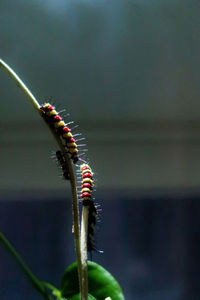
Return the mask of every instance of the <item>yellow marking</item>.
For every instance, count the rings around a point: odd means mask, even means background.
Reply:
[[[57,115],[57,111],[56,110],[52,110],[50,112],[49,110],[46,114],[48,115],[46,116],[52,116]]]
[[[83,197],[82,200],[82,201],[89,200],[91,201],[91,198],[87,197]]]
[[[92,186],[93,184],[93,180],[92,180],[89,178],[84,178],[83,180],[82,178],[82,183],[91,183]]]
[[[78,153],[78,149],[77,148],[69,148],[69,152],[74,154],[76,153],[77,154]],[[70,150],[72,150],[70,151]],[[72,151],[72,152],[71,152]]]
[[[51,105],[50,103],[47,103],[42,106],[45,108]]]
[[[59,121],[61,122],[55,122],[54,125],[56,128],[65,126],[65,122],[63,121]]]
[[[87,174],[85,173],[90,173],[92,177],[93,175],[93,173],[90,167],[88,167],[90,166],[86,164],[82,164],[80,167],[80,169],[82,173],[82,175]],[[87,181],[87,178],[86,179]],[[93,181],[92,182],[93,184]]]
[[[85,187],[85,189],[84,187],[81,191],[81,193],[87,192],[90,192],[91,194],[91,190],[90,189]]]
[[[73,135],[69,132],[68,133],[64,133],[62,136],[64,137],[62,138],[71,138],[72,136]]]
[[[69,148],[68,151],[69,153],[73,154],[78,152],[79,151],[75,148]],[[68,146],[68,145],[67,144],[67,146]]]
[[[82,164],[81,164],[80,168],[82,168],[89,165],[86,164],[84,163]]]
[[[87,168],[87,169],[82,170],[82,174],[87,173],[91,173],[91,169]]]
[[[82,169],[86,167],[88,169],[90,169],[90,167],[86,164],[85,163],[80,166],[80,170],[82,171]]]
[[[69,148],[72,147],[76,148],[77,146],[77,144],[73,142],[71,143],[67,143],[67,145]]]

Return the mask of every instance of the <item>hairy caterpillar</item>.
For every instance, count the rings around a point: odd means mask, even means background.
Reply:
[[[93,179],[93,174],[91,169],[88,164],[84,163],[80,167],[82,182],[81,183],[81,199],[83,206],[88,206],[88,226],[87,247],[89,252],[90,252],[94,250],[102,253],[102,251],[96,249],[95,244],[94,236],[96,223],[97,223],[98,213],[99,210],[94,202],[92,198],[92,192],[94,184]]]
[[[78,153],[77,145],[75,140],[69,128],[62,118],[55,109],[56,108],[49,103],[44,103],[46,104],[41,105],[40,109],[42,113],[42,115],[45,120],[55,132],[61,136],[65,143],[67,150],[67,151],[70,155],[74,163],[75,163],[79,160]]]
[[[103,252],[101,251],[96,249],[94,236],[96,223],[97,221],[98,211],[97,207],[93,201],[91,201],[91,203],[89,207],[88,218],[88,230],[87,247],[89,252],[93,251],[94,250],[99,252]]]
[[[86,164],[82,164],[80,167],[82,180],[81,193],[81,197],[82,203],[84,206],[91,205],[92,200],[91,199],[91,194],[93,187],[93,174],[90,167]]]
[[[65,158],[62,152],[60,151],[56,151],[56,158],[61,167],[63,175],[63,177],[65,180],[69,180],[70,179],[69,174],[69,172]]]

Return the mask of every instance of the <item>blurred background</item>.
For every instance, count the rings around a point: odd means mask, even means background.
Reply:
[[[121,285],[127,300],[195,300],[200,298],[199,279],[200,275],[199,242],[200,214],[200,95],[199,75],[200,63],[200,2],[183,0],[56,0],[40,0],[18,1],[0,0],[0,56],[17,72],[40,102],[53,101],[59,109],[65,108],[70,115],[65,119],[80,125],[75,131],[86,137],[88,152],[87,156],[94,170],[97,183],[96,201],[103,206],[102,220],[97,238],[97,247],[104,250],[104,255],[93,253],[93,260],[101,264],[115,276]],[[0,70],[1,119],[0,127],[0,229],[13,244],[39,279],[50,282],[57,286],[64,270],[75,258],[71,229],[71,197],[69,184],[61,180],[61,172],[51,157],[51,152],[56,151],[57,147],[50,133],[25,96],[5,72]],[[41,299],[40,295],[34,290],[4,248],[0,245],[0,296],[2,300]]]

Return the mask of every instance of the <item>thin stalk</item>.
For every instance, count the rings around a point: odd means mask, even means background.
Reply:
[[[46,292],[44,285],[38,280],[25,263],[21,257],[10,243],[0,231],[0,240],[7,250],[8,250],[18,263],[21,268],[25,274],[32,284],[40,293],[46,300],[52,300],[52,299]]]
[[[82,261],[82,273],[83,271],[82,278],[82,285],[85,287],[83,293],[84,291],[83,297],[86,297],[83,299],[87,299],[88,291],[88,285],[87,266],[87,245],[88,227],[88,213],[89,207],[87,206],[83,206],[82,214],[81,231],[81,251],[82,257],[81,255]]]
[[[59,290],[51,284],[50,284],[47,282],[42,282],[42,284],[48,288],[50,291],[51,289],[52,294],[56,297],[57,297],[57,300],[60,300],[62,298],[61,291]]]
[[[41,108],[40,107],[40,105],[34,96],[31,92],[26,86],[16,73],[15,73],[13,69],[8,66],[1,58],[0,61],[0,65],[14,80],[19,88],[25,93],[29,100],[34,106],[37,109]]]
[[[76,178],[74,171],[72,160],[70,159],[68,154],[67,154],[64,146],[62,142],[57,136],[52,129],[51,131],[55,138],[61,150],[65,157],[68,167],[68,169],[70,177],[71,188],[72,194],[72,205],[73,225],[73,230],[75,247],[76,251],[79,282],[80,289],[81,293],[81,297],[83,297],[83,292],[85,288],[82,284],[82,279],[83,269],[81,257],[82,255],[80,245],[80,230],[79,217],[78,200]],[[87,300],[87,298],[81,298],[81,300]]]
[[[51,131],[59,146],[62,152],[64,153],[68,166],[70,177],[72,196],[72,208],[73,220],[74,236],[74,240],[76,252],[78,271],[81,296],[81,300],[85,300],[88,298],[82,298],[82,294],[86,294],[83,292],[85,288],[81,283],[82,283],[82,264],[81,260],[80,239],[80,228],[79,219],[78,200],[76,184],[76,179],[73,166],[72,161],[69,157],[69,155],[67,154],[60,138],[51,130]],[[30,91],[19,77],[4,61],[0,59],[0,65],[11,77],[16,83],[19,88],[24,92],[29,100],[40,114],[40,105],[39,103]]]

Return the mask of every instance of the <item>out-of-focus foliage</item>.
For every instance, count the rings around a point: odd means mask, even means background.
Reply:
[[[112,275],[106,270],[102,267],[94,262],[88,261],[88,289],[90,294],[99,300],[103,300],[108,297],[111,297],[112,300],[125,300],[121,289],[119,285]],[[77,263],[74,263],[67,268],[62,278],[61,283],[61,293],[63,297],[69,298],[75,300],[78,295],[79,289],[78,278],[77,267]]]

